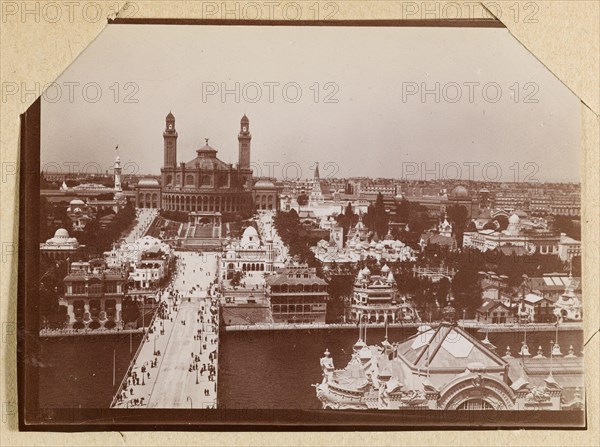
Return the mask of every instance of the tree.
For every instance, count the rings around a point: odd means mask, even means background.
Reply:
[[[409,216],[411,209],[411,203],[405,199],[400,200],[402,201],[397,202],[395,206],[396,210],[395,217],[395,221],[401,223],[408,223]]]
[[[489,221],[491,222],[487,222],[483,227],[484,230],[496,230],[497,228],[497,226],[495,222],[493,221]]]
[[[67,273],[67,263],[64,261],[55,261],[42,256],[40,259],[40,272],[39,291],[40,301],[39,314],[42,321],[42,326],[53,328],[61,328],[64,324],[66,320],[66,307],[59,305],[59,298],[62,292],[62,288],[63,280]]]
[[[462,247],[463,240],[463,236],[466,225],[468,218],[468,210],[464,205],[454,204],[447,207],[447,214],[452,224],[453,228],[453,234],[455,235],[457,244],[458,247]]]
[[[508,219],[509,218],[504,215],[497,215],[495,219],[496,225],[497,223],[496,228],[500,231],[506,230],[508,226]]]
[[[306,206],[308,203],[308,195],[306,194],[300,194],[297,198],[298,205],[301,206]]]
[[[370,230],[382,237],[387,233],[389,222],[389,217],[385,207],[382,194],[378,193],[375,204],[368,207],[367,214],[365,217],[365,224]]]
[[[553,226],[554,230],[558,233],[565,233],[567,236],[577,240],[581,240],[581,227],[579,223],[575,223],[571,217],[559,215],[560,216],[555,216]]]
[[[352,205],[349,201],[343,214],[338,215],[336,218],[338,224],[343,230],[343,234],[344,240],[348,233],[349,229],[355,225],[358,220],[358,216],[354,213]]]
[[[355,218],[357,221],[357,217],[354,211],[351,202],[348,202],[348,203],[345,209],[344,214],[345,217],[352,226],[355,222]]]
[[[453,306],[459,311],[466,311],[467,315],[472,316],[477,308],[480,307],[482,301],[481,288],[479,280],[479,264],[470,261],[464,256],[452,281],[451,289],[454,299]]]
[[[245,273],[240,271],[235,271],[231,279],[231,285],[235,287],[240,286],[241,282],[245,275]]]

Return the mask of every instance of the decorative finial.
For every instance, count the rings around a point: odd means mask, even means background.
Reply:
[[[209,139],[210,138],[205,138],[206,145],[208,145]]]
[[[544,358],[542,346],[541,345],[538,347],[537,354],[535,357],[536,358]]]
[[[532,354],[530,354],[528,346],[525,341],[524,342],[523,340],[521,349],[519,353],[522,357],[528,357]]]
[[[560,349],[560,347],[558,343],[554,343],[552,349],[552,355],[556,357],[557,356],[561,356],[563,355]]]

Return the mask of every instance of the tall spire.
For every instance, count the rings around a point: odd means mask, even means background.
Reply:
[[[319,172],[319,164],[317,161],[314,173],[314,177],[311,190],[309,197],[309,206],[311,207],[316,206],[324,201],[321,189],[320,179]]]

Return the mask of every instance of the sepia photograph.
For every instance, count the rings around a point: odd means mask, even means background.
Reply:
[[[281,26],[133,24],[114,21],[40,95],[38,129],[24,118],[22,130],[26,144],[38,139],[36,182],[25,194],[30,218],[25,222],[29,247],[20,267],[26,293],[20,304],[26,336],[22,350],[26,424],[81,427],[186,424],[199,428],[237,423],[249,426],[419,427],[586,427],[586,399],[583,308],[588,296],[582,283],[581,100],[497,21],[474,21],[463,26]]]

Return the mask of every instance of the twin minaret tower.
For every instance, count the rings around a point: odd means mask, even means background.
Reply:
[[[162,166],[174,168],[177,166],[177,141],[178,135],[175,126],[175,117],[170,111],[166,118],[166,126],[163,133],[164,143],[164,162]],[[240,122],[240,130],[238,135],[239,151],[238,165],[240,169],[250,169],[250,161],[251,135],[249,129],[249,120],[245,113]]]

